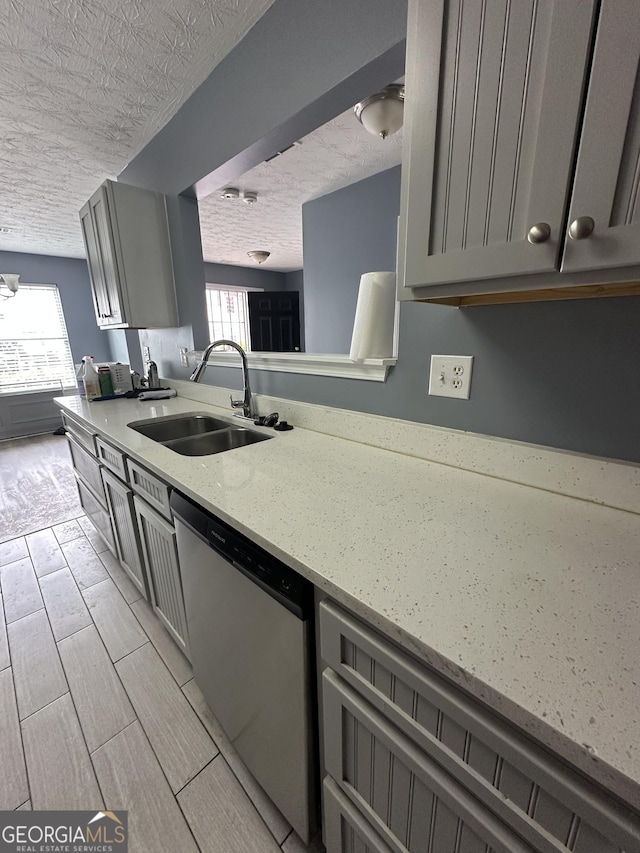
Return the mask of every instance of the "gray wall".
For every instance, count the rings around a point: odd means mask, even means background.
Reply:
[[[632,461],[640,462],[640,299],[628,297],[578,301],[478,307],[461,309],[425,304],[402,304],[400,316],[399,361],[384,384],[309,376],[256,372],[251,381],[256,391],[321,404],[352,409]],[[359,258],[380,262],[380,245],[395,248],[398,195],[389,184],[377,199],[373,217],[371,189],[377,181],[369,179],[305,205],[314,215],[305,217],[305,297],[309,313],[322,316],[323,307],[312,302],[312,283],[307,257],[307,229],[312,221],[319,232],[318,247],[326,241],[346,232],[345,253],[349,254],[349,234]],[[430,355],[437,353],[475,356],[471,397],[468,402],[427,396]],[[327,276],[323,277],[321,252],[314,262],[320,294],[320,279],[330,283],[339,274],[333,249],[325,253]],[[224,385],[239,384],[240,378],[233,369],[209,368],[206,382]],[[346,229],[347,222],[367,222],[374,218],[386,226]],[[398,168],[382,174],[385,180],[399,182]],[[313,327],[308,314],[307,329]]]
[[[19,274],[23,283],[44,284],[57,284],[59,289],[74,363],[79,363],[83,355],[93,355],[97,361],[111,360],[109,334],[97,328],[86,261],[81,259],[0,251],[0,270]]]
[[[274,291],[287,289],[286,284],[285,273],[270,270],[259,267],[254,268],[204,262],[205,278],[207,283],[243,287],[254,287]]]
[[[304,271],[301,269],[285,273],[285,290],[296,291],[300,294],[299,299],[300,321],[300,348],[301,352],[308,351],[306,344],[306,332],[305,325],[306,321],[305,304],[304,277]]]
[[[640,462],[640,299],[622,298],[462,309],[407,303],[401,309],[399,362],[385,384],[255,371],[251,381],[258,392],[381,414]],[[361,70],[366,63],[386,62],[402,37],[405,4],[388,0],[330,0],[315,4],[279,0],[170,123],[123,173],[121,180],[176,194],[213,172],[216,187],[237,177],[263,157],[301,136],[306,124],[316,121],[308,130],[343,110],[363,96]],[[202,337],[204,275],[196,214],[187,214],[188,199],[170,198],[170,217],[181,323],[180,329],[153,332],[164,349],[163,374],[184,377],[189,373],[176,364],[179,341],[195,341]],[[428,365],[431,353],[475,355],[472,395],[469,402],[427,396]],[[239,370],[209,368],[207,382],[240,388]],[[386,64],[379,86],[401,75],[402,69],[390,74]]]
[[[297,0],[277,0],[165,126],[121,174],[119,180],[176,195],[212,176],[198,192],[198,197],[213,191],[308,133],[404,72],[407,0],[323,0],[314,4]]]
[[[379,270],[396,270],[396,231],[400,202],[400,170],[399,166],[304,204],[302,208],[304,253],[305,315],[307,351],[314,353],[349,353],[360,279],[362,273]]]

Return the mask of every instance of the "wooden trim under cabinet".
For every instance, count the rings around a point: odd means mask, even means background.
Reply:
[[[526,291],[520,291],[471,295],[456,297],[447,297],[420,299],[416,301],[447,305],[457,307],[466,307],[501,304],[516,304],[534,302],[559,301],[582,299],[607,298],[640,295],[640,281],[618,284],[610,284],[588,285]]]

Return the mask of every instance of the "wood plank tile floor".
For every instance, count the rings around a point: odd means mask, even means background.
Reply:
[[[93,536],[85,519],[79,518],[0,544],[0,809],[128,809],[131,853],[279,853],[319,853],[325,849],[318,841],[306,848],[247,771],[206,705],[187,661],[99,537]]]

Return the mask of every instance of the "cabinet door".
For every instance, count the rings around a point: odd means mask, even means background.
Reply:
[[[472,796],[428,755],[421,751],[330,670],[324,670],[322,681],[326,770],[381,837],[392,849],[420,853],[513,853],[533,853],[535,849],[520,838]]]
[[[93,220],[91,214],[91,208],[89,202],[83,206],[80,212],[80,219],[87,258],[87,262],[94,299],[94,307],[98,324],[102,323],[109,309],[101,257]]]
[[[148,595],[146,577],[143,567],[139,540],[135,516],[132,491],[103,467],[102,474],[108,506],[114,533],[119,561],[133,582],[148,600]]]
[[[106,187],[102,186],[94,195],[89,203],[104,274],[105,300],[104,316],[99,317],[99,325],[113,325],[123,323],[121,305],[119,274],[113,242]]]
[[[175,529],[136,495],[134,502],[149,584],[152,607],[158,616],[181,649],[188,655],[187,628],[181,579],[177,551]]]
[[[603,0],[597,34],[569,217],[569,224],[562,270],[568,272],[640,264],[640,8],[637,0]]]
[[[391,848],[384,843],[344,794],[340,790],[334,780],[330,777],[325,777],[323,784],[323,810],[325,831],[324,838],[327,853],[392,853]]]
[[[112,553],[116,554],[116,549],[112,531],[111,522],[108,514],[101,502],[91,489],[76,471],[75,476],[78,492],[80,504],[84,511],[86,516],[102,539],[103,539]]]
[[[413,298],[406,288],[557,270],[561,242],[593,24],[595,0],[410,0],[409,11],[400,243],[400,268],[404,267],[404,288],[400,285],[401,298]]]

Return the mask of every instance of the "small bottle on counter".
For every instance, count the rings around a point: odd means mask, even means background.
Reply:
[[[98,372],[100,388],[100,396],[112,396],[114,392],[110,369],[108,365],[98,366]]]
[[[83,359],[85,367],[83,377],[83,383],[87,400],[92,400],[101,395],[99,375],[93,361],[93,356],[87,356]]]

